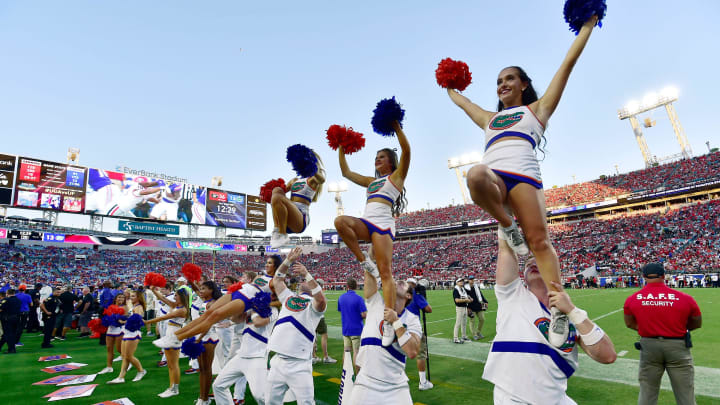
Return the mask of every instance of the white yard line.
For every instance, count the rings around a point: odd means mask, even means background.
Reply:
[[[623,310],[623,308],[619,308],[621,309],[618,309],[602,315],[593,319],[592,320],[592,321],[596,321],[621,311]]]

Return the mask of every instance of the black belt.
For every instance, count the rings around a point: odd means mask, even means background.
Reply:
[[[651,337],[642,337],[645,338],[653,339],[668,340],[684,340],[685,338],[685,336],[677,337],[671,337],[657,336],[653,336]]]

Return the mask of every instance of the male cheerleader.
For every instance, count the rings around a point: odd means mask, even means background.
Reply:
[[[268,344],[268,350],[276,352],[270,363],[266,401],[266,405],[282,405],[286,393],[289,389],[294,395],[298,405],[314,405],[314,386],[312,372],[312,355],[316,328],[326,309],[326,300],[321,288],[316,282],[305,266],[299,263],[294,265],[293,270],[306,281],[300,284],[301,293],[297,295],[288,289],[285,283],[286,274],[284,270],[294,264],[287,259],[273,277],[273,285],[282,307]],[[302,248],[294,248],[295,252]]]
[[[247,318],[247,325],[242,334],[242,342],[238,353],[228,361],[213,383],[213,389],[216,405],[233,405],[233,399],[228,388],[237,382],[239,378],[244,376],[247,380],[252,394],[259,405],[265,404],[265,397],[267,385],[267,353],[268,339],[275,323],[277,321],[279,312],[277,308],[271,307],[271,314],[269,318],[263,318],[258,314],[251,311],[244,314]]]
[[[413,300],[413,291],[406,281],[400,280],[396,281],[396,300],[393,309],[386,308],[382,297],[378,292],[376,277],[366,271],[364,292],[367,309],[367,314],[361,336],[361,346],[358,353],[356,363],[360,370],[355,380],[353,390],[350,396],[350,404],[366,404],[383,403],[405,405],[413,405],[405,369],[406,357],[415,358],[420,347],[422,328],[418,315],[405,309]],[[390,346],[382,346],[382,332],[384,323],[392,324],[396,338]]]
[[[501,239],[499,243],[495,292],[498,303],[496,334],[484,369],[483,378],[495,384],[493,395],[495,404],[551,404],[564,405],[577,404],[566,395],[567,381],[578,367],[578,343],[593,360],[607,364],[615,361],[616,355],[612,342],[602,329],[589,319],[586,312],[574,306],[569,297],[557,282],[553,285],[559,291],[549,291],[542,279],[534,258],[530,258],[526,263],[524,271],[525,285],[519,277],[517,257],[506,241]],[[551,315],[549,309],[552,305],[567,315],[570,321],[570,332],[565,343],[559,347],[550,344],[548,337]]]

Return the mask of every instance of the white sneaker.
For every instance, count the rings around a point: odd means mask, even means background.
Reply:
[[[100,375],[103,374],[112,373],[113,372],[113,368],[111,367],[104,367],[100,372],[96,373]]]
[[[513,220],[511,226],[506,228],[499,225],[498,231],[499,229],[498,236],[499,238],[505,240],[511,248],[516,254],[525,256],[529,254],[529,250],[521,233],[516,222]]]
[[[210,404],[210,400],[205,401],[199,398],[198,398],[195,404],[196,405],[208,405]]]
[[[122,378],[118,377],[114,379],[107,382],[107,384],[120,384],[125,383],[125,382],[124,378]]]
[[[131,365],[133,364],[129,364],[127,370],[125,371],[127,371],[131,370],[133,366]]]
[[[391,323],[387,322],[383,322],[383,327],[382,346],[387,346],[385,347],[392,345],[395,339],[395,331]]]
[[[278,228],[274,228],[271,234],[270,244],[272,248],[277,248],[281,246],[277,244],[280,237],[279,229]]]
[[[170,333],[160,339],[156,340],[152,342],[155,346],[160,348],[165,349],[180,347],[181,343],[177,337],[174,333]]]
[[[122,356],[120,355],[113,359],[113,362],[118,362],[122,361]]]
[[[316,364],[321,362],[321,359],[317,357],[313,357],[312,360],[312,364]]]
[[[179,395],[179,389],[177,385],[173,385],[173,386],[168,388],[164,391],[162,393],[158,394],[159,397],[164,398],[168,398],[170,397]]]
[[[375,263],[368,257],[367,253],[365,253],[365,261],[361,262],[361,266],[363,269],[365,271],[372,275],[376,280],[380,280],[380,276],[379,271]]]
[[[143,371],[137,373],[137,374],[133,379],[132,381],[135,382],[141,381],[146,374],[147,374],[147,370],[143,370]]]
[[[278,231],[277,233],[273,232],[271,236],[271,247],[274,248],[279,248],[286,245],[290,242],[290,238],[288,234],[282,234]]]
[[[566,343],[569,333],[569,321],[568,316],[555,307],[551,307],[551,320],[548,332],[548,340],[550,344],[558,348]]]
[[[420,383],[419,385],[419,389],[420,391],[429,390],[433,388],[434,386],[433,382],[427,381],[423,383]]]
[[[323,363],[328,364],[333,364],[337,363],[337,360],[328,356],[323,359]]]

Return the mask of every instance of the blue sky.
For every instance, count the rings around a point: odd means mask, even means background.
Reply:
[[[407,184],[410,210],[460,203],[461,196],[454,173],[447,169],[447,158],[482,148],[483,134],[435,83],[434,68],[444,56],[468,62],[474,83],[463,93],[488,110],[496,104],[495,83],[498,72],[507,65],[523,65],[542,95],[574,37],[562,18],[563,1],[516,1],[510,4],[499,2],[329,2],[152,1],[100,2],[95,1],[51,2],[4,1],[0,5],[0,152],[63,161],[68,146],[80,148],[82,165],[111,169],[120,164],[134,168],[159,170],[206,186],[213,175],[223,175],[226,189],[256,194],[260,185],[271,178],[293,176],[284,156],[286,146],[301,142],[321,153],[331,181],[341,179],[336,154],[325,145],[324,130],[333,123],[349,125],[366,134],[367,149],[348,158],[352,170],[371,175],[375,150],[396,145],[396,141],[371,133],[370,113],[379,99],[395,95],[407,110],[405,128],[414,152]],[[548,155],[541,165],[545,187],[587,180],[613,172],[616,163],[622,173],[644,167],[628,121],[618,121],[616,109],[650,91],[674,84],[681,94],[675,108],[696,155],[708,152],[705,142],[720,146],[715,116],[720,86],[716,78],[720,1],[673,1],[610,1],[604,27],[594,32],[546,132]],[[652,114],[658,125],[644,132],[651,151],[660,157],[678,152],[679,148],[663,109]],[[331,228],[335,210],[332,194],[326,193],[312,210],[308,235],[319,237],[321,229]],[[365,191],[353,184],[343,196],[347,214],[361,215]]]

